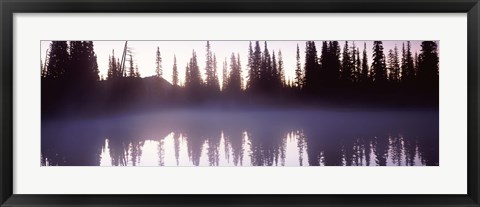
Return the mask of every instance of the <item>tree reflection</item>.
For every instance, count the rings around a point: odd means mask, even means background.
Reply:
[[[157,153],[159,158],[159,162],[158,165],[160,166],[164,166],[165,164],[165,155],[164,142],[165,142],[163,138],[159,140],[157,147]],[[177,167],[178,165],[178,158],[177,160]]]
[[[218,166],[219,164],[220,157],[219,153],[220,147],[221,135],[220,133],[217,135],[213,135],[215,134],[210,135],[208,139],[207,140],[208,147],[207,150],[209,165],[212,166]]]
[[[428,118],[401,118],[389,119],[379,115],[366,118],[362,116],[324,120],[318,114],[298,116],[301,118],[284,119],[280,117],[254,119],[241,115],[232,120],[223,118],[191,120],[186,121],[171,119],[167,122],[147,120],[138,121],[137,119],[128,120],[120,119],[116,120],[48,123],[42,125],[42,144],[41,165],[46,166],[56,165],[85,166],[109,165],[118,166],[132,166],[145,165],[142,160],[156,160],[156,165],[160,166],[177,165],[175,166],[188,165],[197,166],[201,165],[218,166],[226,165],[241,166],[245,165],[260,166],[323,166],[368,166],[372,163],[379,166],[392,165],[402,166],[425,165],[439,165],[438,152],[438,126]],[[147,144],[153,146],[157,153],[151,158],[143,153]]]
[[[373,140],[373,151],[375,155],[375,159],[376,165],[382,166],[386,166],[387,162],[389,146],[388,138],[380,136],[375,136]]]
[[[298,159],[299,161],[299,166],[303,166],[303,155],[304,151],[307,147],[306,144],[306,140],[305,136],[303,132],[303,130],[299,130],[301,131],[297,131],[294,133],[290,133],[290,136],[294,136],[297,140],[297,145],[299,157]]]
[[[418,139],[418,151],[421,161],[423,165],[432,166],[438,166],[439,164],[439,158],[438,153],[439,155],[438,142],[439,144],[438,139],[435,138],[430,136],[425,136]]]
[[[200,136],[196,136],[192,135],[194,133],[189,133],[187,134],[186,135],[188,156],[193,165],[198,166],[200,165],[200,159],[202,154],[203,146],[206,142],[206,139]]]
[[[129,144],[124,142],[123,140],[115,138],[110,138],[108,143],[109,145],[110,152],[111,162],[113,166],[127,166],[128,162],[128,148]]]
[[[354,138],[350,139],[352,140],[343,139],[342,141],[343,141],[342,145],[343,159],[346,166],[352,166],[354,153],[354,142],[351,141],[356,139]]]
[[[402,165],[403,153],[404,149],[403,142],[403,137],[399,136],[390,136],[389,145],[391,146],[391,150],[392,164],[395,165],[400,166]]]
[[[135,142],[130,142],[129,145],[129,149],[131,156],[131,161],[133,166],[136,166],[140,161],[142,154],[142,148],[144,144],[144,141],[137,141]]]
[[[284,164],[284,157],[280,156],[285,153],[284,139],[286,139],[285,134],[281,131],[271,130],[264,128],[263,129],[257,128],[258,129],[247,132],[250,143],[250,152],[251,164],[254,166],[279,166],[279,161]]]
[[[221,134],[221,140],[223,140],[224,144],[224,149],[225,159],[227,162],[228,164],[230,161],[230,147],[231,149],[230,143],[228,139],[226,139],[226,137],[224,133],[224,131],[222,131]]]
[[[415,158],[417,150],[417,141],[416,139],[408,138],[404,138],[404,147],[406,164],[407,166],[411,166],[415,165]]]
[[[357,166],[361,166],[363,165],[364,155],[364,150],[365,148],[362,142],[362,139],[358,137],[355,137],[353,143],[353,165]]]
[[[245,133],[240,129],[231,127],[224,130],[224,137],[226,141],[225,142],[227,143],[224,148],[231,148],[231,150],[225,150],[227,153],[227,151],[231,151],[233,155],[233,164],[236,166],[241,166],[243,165],[243,161],[245,144]]]
[[[180,145],[180,135],[181,137],[180,133],[175,132],[173,133],[174,139],[174,145],[175,157],[176,165],[179,166],[179,161]]]

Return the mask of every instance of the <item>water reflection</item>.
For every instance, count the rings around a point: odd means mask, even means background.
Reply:
[[[323,112],[319,111],[291,112],[262,112],[245,113],[197,112],[169,112],[139,116],[77,121],[51,120],[42,122],[42,165],[91,166],[385,166],[409,166],[422,165],[435,166],[439,165],[438,154],[438,111],[390,112]]]

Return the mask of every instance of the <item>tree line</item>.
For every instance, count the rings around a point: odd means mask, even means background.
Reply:
[[[228,97],[273,96],[292,95],[296,98],[304,96],[323,98],[352,94],[361,99],[367,99],[373,96],[380,96],[379,91],[411,95],[417,93],[418,97],[427,99],[438,97],[439,61],[437,41],[422,41],[420,53],[413,54],[410,41],[403,42],[388,51],[384,51],[383,42],[374,40],[371,57],[367,56],[367,47],[365,42],[362,49],[353,41],[345,41],[342,49],[339,41],[322,41],[319,53],[315,41],[306,41],[305,46],[305,56],[302,66],[300,55],[300,47],[297,43],[295,73],[293,80],[286,80],[282,51],[269,51],[267,41],[250,41],[248,47],[247,68],[242,68],[240,53],[231,53],[229,60],[225,58],[219,67],[216,55],[213,51],[208,40],[205,48],[206,59],[204,64],[198,62],[195,49],[185,68],[184,84],[180,84],[176,55],[172,68],[172,80],[170,93],[196,99],[207,99],[224,95]],[[152,88],[145,86],[145,78],[141,78],[138,66],[134,61],[133,55],[128,47],[121,59],[115,56],[115,51],[109,56],[107,78],[100,77],[93,41],[52,41],[45,60],[41,60],[42,90],[50,97],[54,91],[61,93],[58,88],[87,88],[82,94],[86,96],[104,88],[117,89],[119,96],[124,96],[121,91],[126,88],[133,93],[155,90],[160,94],[164,94],[165,87]],[[160,50],[158,46],[155,55],[155,82],[162,82],[164,75]],[[435,96],[418,95],[418,90]],[[222,71],[222,82],[219,78],[220,66]],[[243,80],[243,73],[247,74],[247,79]]]
[[[93,41],[70,41],[70,44],[67,44],[67,41],[53,41],[51,42],[48,55],[45,61],[41,65],[41,76],[45,79],[57,79],[72,81],[76,84],[85,84],[78,81],[85,81],[90,82],[99,80],[99,71],[97,63],[97,57],[94,51]]]
[[[314,166],[322,165],[335,166],[403,165],[407,166],[420,165],[438,166],[438,123],[421,115],[417,115],[417,119],[412,119],[407,125],[382,119],[362,124],[363,117],[353,117],[331,120],[320,125],[307,119],[280,119],[272,120],[259,116],[255,120],[238,118],[234,124],[223,119],[211,118],[178,121],[178,119],[165,118],[160,120],[155,120],[155,125],[160,127],[149,128],[150,120],[126,119],[107,126],[98,122],[90,122],[85,125],[63,123],[46,125],[46,129],[42,131],[42,144],[49,147],[42,147],[42,164],[47,166],[47,160],[52,165],[100,165],[100,155],[107,146],[105,139],[108,138],[108,144],[112,165],[122,165],[138,163],[146,140],[158,141],[157,153],[160,167],[164,165],[168,159],[175,160],[178,167],[182,153],[178,153],[184,142],[190,163],[195,165],[204,164],[202,160],[208,160],[208,165],[218,166],[220,160],[225,159],[236,166],[247,165],[253,165],[257,166],[290,164],[285,162],[286,156],[296,156],[290,151],[286,151],[288,141],[294,138],[298,164]],[[141,137],[135,136],[140,131],[147,131],[155,136]],[[166,145],[165,138],[173,132],[173,141],[170,146]],[[169,156],[164,153],[167,148],[175,152]],[[82,140],[84,144],[80,145],[70,140]],[[219,157],[221,151],[230,156]],[[426,129],[419,134],[418,127]],[[83,133],[70,133],[73,131],[83,131]],[[338,125],[347,130],[338,130]],[[58,130],[58,128],[66,128],[71,130]],[[379,124],[386,127],[379,129]]]
[[[323,41],[319,57],[314,41],[307,41],[305,47],[305,60],[302,68],[300,61],[299,45],[297,43],[295,76],[293,81],[285,79],[283,60],[281,51],[270,53],[265,40],[262,51],[259,40],[254,42],[255,46],[249,43],[247,71],[248,76],[247,85],[243,85],[242,71],[239,54],[232,53],[229,66],[226,58],[223,62],[223,82],[219,83],[217,58],[211,49],[210,42],[207,40],[206,47],[205,80],[202,79],[200,68],[195,50],[186,67],[184,87],[205,87],[213,91],[229,90],[234,91],[267,91],[285,87],[292,87],[308,91],[343,83],[376,83],[395,82],[432,81],[438,78],[438,47],[436,41],[422,41],[421,46],[421,54],[412,54],[410,41],[402,42],[401,55],[397,46],[385,53],[382,41],[374,41],[372,51],[372,61],[370,66],[368,61],[366,44],[364,42],[362,56],[360,56],[360,48],[356,46],[354,41],[350,47],[349,41],[345,41],[342,51],[338,41]],[[41,64],[43,78],[58,78],[90,80],[100,80],[98,67],[92,41],[70,41],[70,45],[65,41],[52,41],[47,60]],[[128,55],[128,67],[125,71],[119,58],[115,57],[114,50],[109,59],[107,80],[122,77],[139,77],[138,64],[134,64],[133,55]],[[161,78],[163,75],[162,60],[159,47],[156,49],[156,76]],[[179,86],[178,69],[176,63],[176,57],[174,57],[172,84]]]

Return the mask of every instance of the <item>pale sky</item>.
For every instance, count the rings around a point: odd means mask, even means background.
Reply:
[[[128,46],[133,52],[134,65],[138,63],[139,71],[142,77],[146,77],[155,75],[155,59],[157,47],[160,48],[163,72],[163,77],[171,83],[174,55],[176,55],[180,82],[183,83],[187,63],[192,56],[192,51],[195,50],[197,55],[197,59],[203,78],[205,78],[205,67],[206,41],[128,41]],[[247,71],[249,41],[210,41],[211,48],[212,52],[216,54],[217,60],[217,73],[221,82],[222,76],[223,61],[227,58],[228,66],[230,65],[230,57],[233,52],[240,55],[242,72],[246,81]],[[301,61],[303,67],[305,55],[305,45],[306,41],[267,41],[267,46],[271,55],[274,50],[278,62],[278,51],[281,50],[283,58],[286,80],[293,79],[296,65],[296,46],[299,45]],[[121,58],[125,41],[94,41],[94,50],[97,55],[97,61],[99,68],[100,76],[107,77],[108,65],[108,59],[114,49],[116,58]],[[372,56],[373,41],[356,40],[355,45],[360,48],[360,58],[362,55],[364,43],[366,43],[368,59],[370,63]],[[385,55],[387,55],[389,49],[393,49],[396,43],[401,57],[401,51],[402,43],[407,41],[383,41]],[[51,41],[41,41],[41,57],[44,62],[46,53]],[[412,55],[416,52],[420,53],[420,48],[421,41],[411,41]],[[322,41],[315,41],[318,54],[320,56]],[[260,46],[263,53],[264,48],[264,41],[260,41]],[[345,41],[339,41],[342,52]],[[255,41],[252,41],[252,47],[255,48]],[[349,47],[351,47],[353,41],[349,41]],[[126,62],[127,69],[130,63]]]

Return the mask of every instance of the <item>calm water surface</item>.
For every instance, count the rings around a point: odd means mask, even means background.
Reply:
[[[42,120],[42,147],[41,166],[264,166],[382,166],[386,165],[405,166],[439,166],[439,133],[438,110],[381,111],[369,112],[308,110],[259,111],[219,111],[189,110],[152,113],[149,114],[78,120]]]

